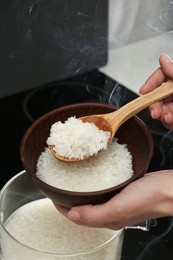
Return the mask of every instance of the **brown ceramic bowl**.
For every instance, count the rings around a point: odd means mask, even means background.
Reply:
[[[127,121],[121,126],[116,134],[119,143],[126,144],[133,157],[133,161],[134,175],[126,181],[114,187],[100,191],[92,192],[74,192],[62,190],[49,185],[40,180],[36,175],[36,166],[38,158],[46,146],[46,141],[49,134],[51,125],[58,121],[63,121],[72,116],[80,117],[85,115],[96,114],[102,114],[111,112],[117,109],[113,106],[97,103],[82,103],[63,107],[52,111],[44,115],[35,121],[25,133],[22,139],[20,151],[21,155],[21,160],[27,173],[45,196],[59,204],[67,207],[71,207],[75,205],[88,204],[96,204],[105,202],[120,191],[131,182],[141,177],[146,173],[153,154],[153,141],[149,130],[143,122],[138,117],[133,117]]]

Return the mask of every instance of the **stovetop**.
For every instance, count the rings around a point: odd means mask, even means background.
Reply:
[[[23,169],[20,159],[19,149],[22,136],[29,126],[39,117],[45,113],[59,107],[71,104],[85,102],[96,102],[114,105],[118,108],[137,97],[138,95],[97,70],[94,70],[62,81],[54,82],[41,86],[29,91],[24,92],[1,99],[0,101],[1,125],[1,149],[3,149],[3,153],[1,156],[1,187],[13,176]],[[144,232],[137,230],[126,230],[123,248],[122,260],[163,259],[172,260],[173,256],[173,249],[171,245],[173,234],[173,221],[171,217],[156,219],[149,232]],[[143,120],[150,130],[152,134],[154,142],[154,154],[150,165],[148,171],[152,171],[166,169],[172,169],[173,164],[172,160],[173,156],[173,131],[169,131],[163,127],[160,121],[152,120],[147,109],[146,109],[136,115]]]

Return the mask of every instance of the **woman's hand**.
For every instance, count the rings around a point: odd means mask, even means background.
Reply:
[[[156,218],[166,216],[173,216],[173,170],[167,170],[163,171],[147,174],[142,178],[135,181],[130,184],[118,194],[114,196],[111,200],[103,204],[97,205],[85,205],[74,207],[70,210],[61,206],[55,205],[58,210],[65,216],[74,222],[81,225],[92,227],[102,227],[116,230],[124,227],[130,225],[136,224],[144,221],[148,219]]]
[[[166,54],[162,54],[160,57],[159,62],[160,62],[160,66],[148,79],[145,83],[140,89],[140,94],[144,94],[151,91],[153,89],[157,87],[167,80],[172,79],[173,81],[173,62]],[[167,98],[166,98],[161,101],[154,104],[149,107],[149,110],[153,119],[159,119],[165,127],[169,129],[173,129],[173,95]]]
[[[85,205],[74,207],[70,210],[61,206],[55,205],[58,210],[65,216],[74,222],[81,225],[93,227],[101,227],[112,229],[119,229],[127,226],[136,224],[153,218],[157,218],[167,216],[173,216],[173,170],[165,170],[147,174],[143,177],[133,182],[107,202],[99,205]],[[159,59],[160,63],[160,67],[154,72],[140,89],[140,93],[144,94],[157,87],[169,79],[173,79],[173,62],[166,54],[162,54]],[[159,119],[163,124],[163,125],[169,129],[173,129],[173,95],[156,103],[149,107],[150,112],[153,119]]]

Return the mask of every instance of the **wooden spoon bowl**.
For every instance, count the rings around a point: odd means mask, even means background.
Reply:
[[[115,106],[97,103],[83,103],[63,107],[52,111],[44,115],[35,121],[25,133],[22,139],[20,150],[21,160],[26,171],[45,196],[46,196],[58,204],[68,207],[84,204],[93,204],[102,203],[108,200],[131,182],[143,176],[146,172],[152,158],[153,150],[153,142],[152,137],[148,128],[139,118],[135,116],[125,122],[118,130],[116,134],[119,143],[123,144],[127,144],[128,149],[132,155],[133,159],[133,165],[134,175],[126,181],[114,187],[107,189],[94,192],[74,192],[63,190],[50,186],[39,179],[36,175],[36,167],[39,156],[44,150],[46,146],[46,141],[49,135],[51,125],[57,121],[61,121],[63,122],[72,116],[76,116],[77,118],[89,115],[110,113],[116,110]]]

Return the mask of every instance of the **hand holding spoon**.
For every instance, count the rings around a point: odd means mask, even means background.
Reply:
[[[170,80],[158,87],[148,93],[145,94],[137,98],[115,111],[107,114],[90,115],[79,118],[84,122],[94,123],[99,129],[110,132],[110,137],[109,142],[111,142],[115,134],[121,125],[126,121],[136,114],[152,104],[165,98],[173,94],[173,81]],[[80,161],[80,159],[78,158],[67,158],[60,156],[54,151],[53,146],[50,146],[51,151],[52,153],[57,159],[68,162]],[[87,159],[91,157],[88,156],[83,159]]]

